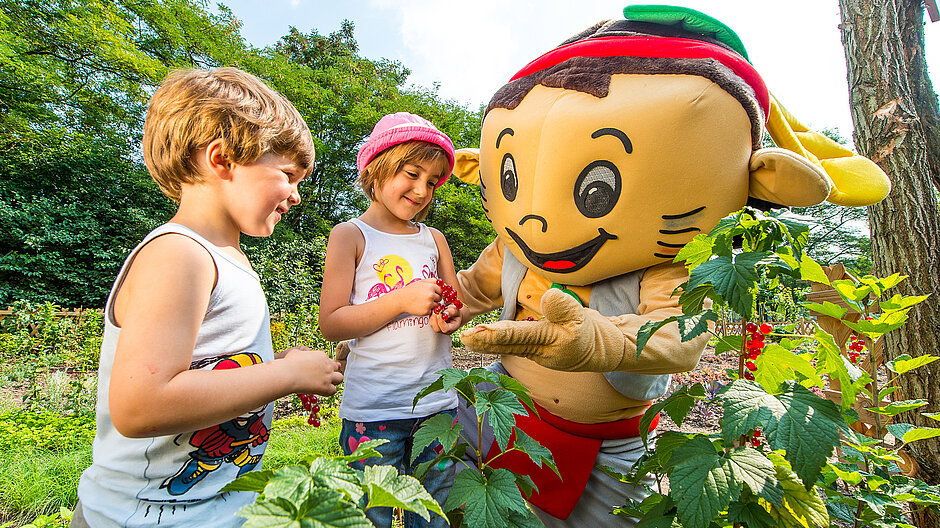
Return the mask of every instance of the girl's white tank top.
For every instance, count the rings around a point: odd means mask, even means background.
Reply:
[[[402,314],[372,334],[354,339],[350,344],[351,349],[347,363],[340,416],[350,421],[375,421],[423,417],[457,407],[455,392],[437,392],[425,397],[412,409],[414,396],[422,389],[438,378],[435,372],[452,366],[451,337],[431,330],[428,315]],[[379,231],[358,219],[351,222],[361,230],[365,241],[363,253],[356,270],[350,302],[355,305],[370,301],[417,280],[437,277],[439,252],[429,227],[419,223],[419,232],[412,234],[392,234]]]

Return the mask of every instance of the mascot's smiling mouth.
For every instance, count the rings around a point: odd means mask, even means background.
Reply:
[[[608,240],[617,239],[616,235],[610,234],[600,227],[598,236],[576,247],[553,253],[538,253],[529,248],[521,238],[510,229],[506,228],[507,233],[518,245],[527,259],[533,264],[541,269],[551,272],[562,273],[574,272],[584,267],[594,256],[603,244]]]

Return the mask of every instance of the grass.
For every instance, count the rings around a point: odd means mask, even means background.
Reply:
[[[61,506],[72,510],[77,499],[76,488],[81,473],[92,463],[91,442],[57,451],[36,448],[31,446],[15,446],[0,451],[0,528],[20,526],[44,514],[56,514]],[[307,425],[305,417],[296,416],[276,421],[273,425],[263,464],[264,469],[275,469],[288,465],[300,463],[303,458],[314,454],[341,455],[338,440],[341,422],[338,418],[331,418],[317,428]],[[0,404],[5,406],[6,402],[0,397]]]
[[[0,503],[0,522],[16,521],[22,523],[28,522],[41,514],[53,514],[63,506],[72,510],[76,501],[76,487],[80,474],[91,462],[91,445],[87,444],[71,450],[57,451],[41,450],[26,446],[7,450],[0,452],[0,497],[4,497]]]

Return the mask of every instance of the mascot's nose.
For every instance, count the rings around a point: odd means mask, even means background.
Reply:
[[[535,220],[541,222],[542,226],[541,231],[546,233],[547,229],[547,222],[542,216],[532,214],[528,214],[520,220],[519,225],[521,226],[528,220]]]

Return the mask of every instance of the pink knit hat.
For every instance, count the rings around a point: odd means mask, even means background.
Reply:
[[[440,131],[429,121],[419,116],[405,112],[398,112],[384,116],[378,121],[366,142],[360,149],[357,156],[357,166],[360,173],[364,171],[365,167],[379,154],[386,149],[407,141],[415,140],[428,142],[439,146],[445,151],[449,165],[448,169],[438,181],[436,187],[440,187],[448,178],[453,171],[455,163],[455,151],[453,143],[448,136]]]

